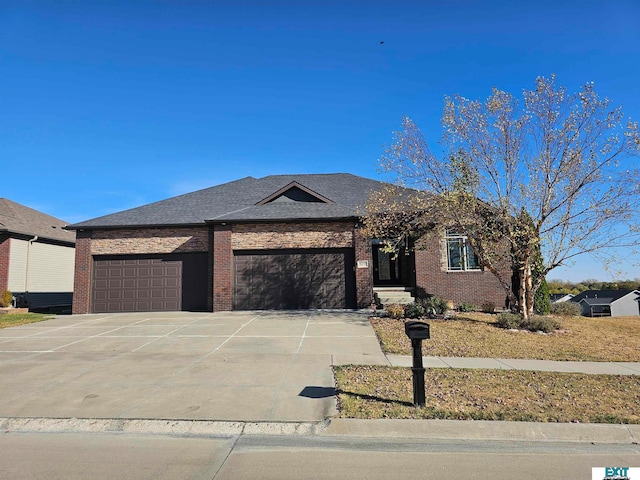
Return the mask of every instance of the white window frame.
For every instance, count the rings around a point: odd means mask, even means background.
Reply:
[[[452,272],[477,271],[483,270],[478,258],[471,246],[466,235],[457,233],[451,230],[447,230],[445,233],[445,238],[447,262],[447,271]],[[456,245],[459,253],[459,260],[455,266],[451,254]]]

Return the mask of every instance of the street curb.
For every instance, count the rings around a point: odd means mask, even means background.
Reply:
[[[0,433],[120,433],[203,437],[257,435],[286,435],[336,437],[395,438],[429,440],[488,440],[501,441],[576,442],[600,444],[640,444],[640,425],[582,424],[448,420],[413,420],[393,419],[371,420],[349,419],[331,419],[315,422],[255,422],[233,421],[182,420],[124,419],[35,418],[0,418]]]
[[[640,444],[640,425],[551,423],[494,421],[440,420],[415,420],[393,419],[367,420],[349,419],[333,419],[328,427],[320,434],[326,436],[339,436],[383,438],[448,439],[534,441],[608,443]]]
[[[179,420],[125,419],[92,419],[70,418],[0,418],[0,432],[9,433],[15,432],[48,433],[124,433],[187,436],[228,436],[251,435],[316,435],[328,425],[329,421],[313,422],[255,422],[233,421]]]

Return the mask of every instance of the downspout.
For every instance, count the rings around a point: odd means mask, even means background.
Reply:
[[[26,261],[25,284],[25,301],[26,299],[28,304],[28,300],[27,297],[29,290],[29,278],[30,256],[30,250],[31,244],[35,241],[37,241],[39,237],[37,235],[32,238],[32,239],[28,240],[27,255]]]

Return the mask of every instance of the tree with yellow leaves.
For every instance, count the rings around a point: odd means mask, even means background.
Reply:
[[[625,119],[621,108],[612,106],[610,100],[597,96],[592,83],[585,84],[577,93],[571,94],[552,77],[537,77],[533,90],[524,90],[522,102],[507,92],[495,88],[485,102],[470,100],[458,95],[446,98],[442,120],[445,154],[437,156],[431,153],[419,128],[410,118],[403,118],[401,131],[395,133],[394,140],[380,160],[381,168],[392,176],[392,186],[373,195],[368,202],[365,227],[371,236],[395,239],[390,248],[448,228],[465,234],[484,268],[496,275],[508,294],[514,309],[527,319],[532,315],[534,294],[549,271],[583,254],[608,255],[617,248],[640,245],[640,170],[637,165],[637,156],[640,152],[640,136],[637,123]],[[531,271],[541,252],[543,259],[534,276]]]

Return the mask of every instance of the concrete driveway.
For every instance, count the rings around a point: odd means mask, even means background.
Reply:
[[[294,312],[149,313],[60,316],[49,321],[0,330],[0,417],[97,418],[274,421],[317,421],[336,413],[331,364],[388,364],[380,349],[365,312],[337,311]]]

